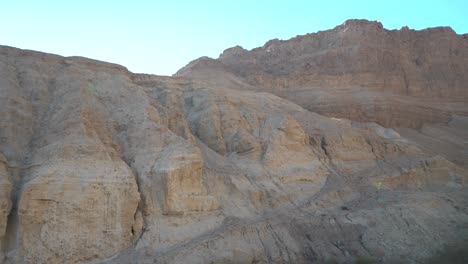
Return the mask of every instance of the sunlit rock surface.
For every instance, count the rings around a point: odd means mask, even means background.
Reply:
[[[321,263],[329,261],[352,263],[360,257],[385,262],[419,263],[460,253],[468,239],[468,104],[468,40],[448,28],[385,30],[379,22],[349,20],[334,29],[297,37],[287,41],[273,40],[251,51],[238,47],[228,49],[217,59],[201,58],[190,63],[173,77],[166,77],[132,73],[122,66],[79,57],[66,57],[0,46],[0,263]]]

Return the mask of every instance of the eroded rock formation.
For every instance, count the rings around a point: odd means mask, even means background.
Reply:
[[[200,58],[181,70],[175,77],[135,74],[118,65],[77,57],[66,57],[0,46],[0,263],[322,263],[326,261],[351,262],[360,257],[386,262],[399,261],[414,263],[429,260],[446,246],[462,246],[468,236],[467,105],[468,41],[448,28],[389,31],[376,22],[350,20],[332,30],[297,37],[287,41],[271,40],[263,47],[249,51],[236,47],[226,50],[218,59]]]

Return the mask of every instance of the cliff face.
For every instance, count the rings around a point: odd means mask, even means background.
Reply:
[[[448,27],[431,28],[419,31],[411,30],[405,27],[400,30],[385,30],[380,23],[363,20],[349,20],[334,29],[296,37],[285,41],[271,40],[262,47],[248,51],[238,47],[227,49],[218,59],[208,63],[206,58],[194,61],[178,72],[177,76],[188,76],[204,79],[207,71],[216,71],[218,75],[210,75],[210,79],[237,79],[260,90],[270,92],[299,104],[308,110],[326,115],[364,121],[374,121],[387,126],[419,127],[426,122],[445,122],[449,120],[454,107],[463,114],[467,113],[466,102],[468,98],[467,80],[468,62],[468,40],[465,35],[458,35]]]
[[[458,248],[467,237],[468,215],[467,168],[468,116],[466,100],[467,41],[449,29],[386,31],[380,23],[352,20],[332,30],[294,38],[288,41],[271,40],[264,47],[248,51],[238,47],[226,50],[217,60],[202,58],[191,63],[174,77],[134,74],[122,66],[78,57],[64,57],[0,46],[0,263],[303,263],[331,261],[350,262],[360,257],[384,261],[402,260],[409,263],[427,261],[447,246]]]
[[[248,51],[237,48],[226,50],[219,59],[231,71],[242,76],[246,76],[254,82],[261,83],[261,79],[270,77],[284,81],[282,87],[327,86],[347,86],[351,85],[362,86],[377,91],[386,91],[397,94],[424,97],[441,97],[448,98],[467,94],[466,90],[468,53],[468,41],[449,28],[433,28],[420,31],[416,31],[406,28],[391,31],[384,29],[380,23],[361,20],[349,20],[331,30],[297,37],[286,41],[273,40],[266,43],[263,47]]]

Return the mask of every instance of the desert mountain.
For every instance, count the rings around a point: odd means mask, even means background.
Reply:
[[[327,262],[352,263],[360,257],[382,262],[423,263],[460,256],[468,239],[468,39],[448,28],[385,30],[379,22],[350,20],[333,29],[290,39],[269,41],[262,47],[248,51],[240,47],[228,48],[218,59],[200,58],[190,63],[172,77],[131,73],[123,66],[79,57],[66,57],[0,46],[0,263],[322,263]]]

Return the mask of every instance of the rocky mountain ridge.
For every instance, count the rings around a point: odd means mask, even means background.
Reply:
[[[332,30],[311,34],[286,41],[272,40],[261,48],[247,51],[239,47],[228,49],[216,60],[201,57],[171,77],[132,73],[122,66],[79,57],[66,57],[0,46],[0,263],[321,263],[328,261],[351,263],[362,257],[381,262],[417,263],[436,260],[438,254],[448,248],[463,250],[468,234],[467,149],[468,135],[466,39],[447,28],[414,31],[407,29],[387,31],[377,22],[350,20]],[[446,257],[459,256],[461,250]]]
[[[228,85],[270,92],[294,102],[311,111],[326,115],[356,120],[377,122],[385,126],[398,126],[418,128],[427,122],[448,122],[452,113],[467,115],[467,91],[468,39],[463,35],[458,35],[449,27],[431,28],[419,31],[409,29],[405,27],[400,30],[385,30],[381,23],[364,20],[349,20],[334,29],[300,36],[285,41],[275,40],[268,41],[264,46],[248,51],[238,47],[227,49],[217,60],[202,58],[192,62],[178,72],[175,76],[189,76],[194,78],[208,76],[207,81],[216,85]],[[403,115],[399,110],[401,105],[410,112],[409,116]],[[332,105],[343,106],[338,108]]]

